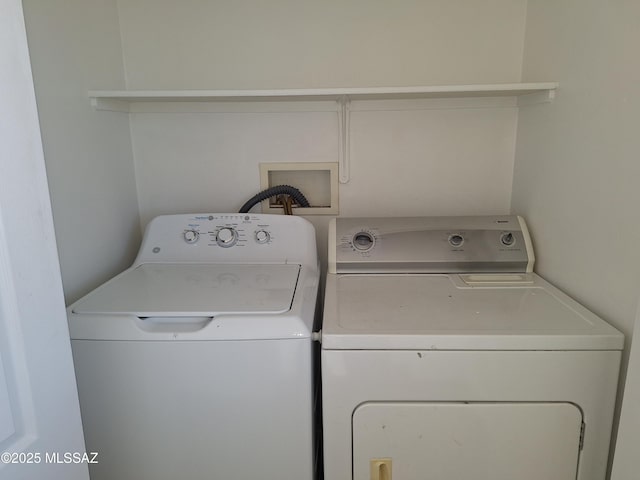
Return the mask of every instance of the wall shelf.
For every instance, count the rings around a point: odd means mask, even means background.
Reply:
[[[129,113],[145,111],[144,104],[159,103],[234,103],[244,103],[255,102],[263,103],[337,101],[338,120],[340,141],[339,164],[339,178],[341,183],[347,183],[350,177],[349,166],[349,144],[351,101],[366,100],[396,100],[442,98],[499,97],[516,97],[518,106],[523,106],[553,101],[559,83],[553,82],[457,85],[393,87],[344,88],[248,90],[112,90],[90,91],[88,95],[95,110],[113,111]]]
[[[107,110],[128,111],[129,103],[148,102],[204,102],[257,101],[324,101],[400,99],[415,98],[441,98],[486,96],[501,97],[508,96],[517,97],[541,94],[539,101],[551,101],[559,83],[551,82],[530,83],[426,86],[395,87],[342,88],[298,89],[248,90],[106,90],[89,92],[89,97],[94,108]]]

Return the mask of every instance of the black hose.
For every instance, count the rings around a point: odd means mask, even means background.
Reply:
[[[239,213],[247,213],[254,206],[258,203],[271,197],[284,194],[292,197],[296,202],[296,203],[302,207],[311,207],[305,196],[296,188],[288,185],[277,185],[279,186],[274,186],[260,192],[246,202],[239,211]]]

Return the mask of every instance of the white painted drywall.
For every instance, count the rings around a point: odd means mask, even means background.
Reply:
[[[340,213],[345,216],[390,215],[447,215],[500,214],[509,212],[518,110],[509,99],[498,99],[499,106],[490,107],[484,99],[469,99],[462,101],[411,101],[413,108],[422,105],[424,109],[377,111],[353,111],[351,118],[351,181],[340,188]]]
[[[568,1],[539,0],[530,2],[528,8],[523,80],[530,81],[552,78],[561,84],[554,104],[523,108],[519,115],[512,208],[527,219],[538,254],[537,271],[629,335],[632,330],[640,281],[640,189],[637,184],[640,176],[638,121],[640,106],[640,64],[637,60],[637,46],[640,42],[640,3],[633,1],[610,2],[574,0]]]
[[[263,88],[497,83],[520,81],[526,1],[496,0],[487,2],[430,0],[389,2],[361,0],[315,2],[306,0],[180,2],[148,0],[118,2],[128,89]],[[436,99],[422,102],[353,102],[351,118],[351,181],[339,188],[340,215],[429,215],[509,213],[517,112],[513,102],[502,100],[487,109],[485,99]],[[196,211],[235,211],[260,188],[258,164],[262,162],[337,162],[339,157],[339,124],[335,106],[291,107],[277,113],[264,105],[211,105],[184,106],[165,105],[161,113],[132,113],[132,133],[142,226],[157,214]],[[325,244],[326,218],[310,217],[318,229],[319,246]]]
[[[353,111],[351,121],[351,180],[340,187],[340,214],[346,216],[379,215],[423,215],[508,213],[509,209],[517,109],[502,99],[503,107],[472,108],[461,105],[478,105],[479,101],[456,102],[431,101],[413,102],[413,106],[422,105],[425,109],[398,111]],[[259,163],[284,161],[299,162],[338,161],[338,124],[336,112],[282,112],[278,113],[155,113],[132,114],[132,119],[141,220],[144,225],[157,214],[196,211],[235,211],[259,189]]]
[[[86,92],[93,88],[121,88],[125,87],[118,19],[115,0],[25,0],[24,7],[51,198],[66,302],[73,301],[129,264],[138,247],[140,232],[128,116],[124,114],[93,111]]]
[[[128,86],[132,89],[178,89],[343,87],[518,82],[520,77],[526,0],[431,0],[427,1],[405,0],[273,0],[182,0],[118,0]]]
[[[174,213],[197,212],[235,212],[251,197],[260,190],[259,163],[286,161],[336,161],[337,143],[336,113],[327,112],[311,113],[186,113],[132,114],[132,132],[134,143],[141,221],[144,226],[156,215]]]
[[[633,1],[604,2],[596,0],[538,0],[529,2],[528,8],[523,73],[524,82],[552,78],[561,84],[555,101],[552,105],[534,106],[521,110],[519,117],[512,202],[512,210],[526,217],[538,255],[537,271],[625,333],[628,340],[623,362],[623,380],[640,285],[640,189],[637,184],[640,176],[638,121],[640,106],[640,64],[637,60],[637,46],[640,42],[640,3]]]

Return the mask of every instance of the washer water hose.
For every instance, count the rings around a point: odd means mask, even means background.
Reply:
[[[240,209],[238,213],[248,213],[251,208],[262,201],[277,195],[288,195],[294,199],[299,206],[304,207],[311,207],[305,196],[296,188],[288,185],[277,185],[279,186],[274,186],[260,192],[247,201]]]

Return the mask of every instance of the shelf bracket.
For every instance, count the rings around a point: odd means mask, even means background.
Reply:
[[[344,95],[337,100],[338,104],[338,116],[339,138],[339,182],[346,185],[350,180],[350,96]]]
[[[108,98],[90,97],[91,105],[95,110],[100,111],[110,111],[115,112],[130,113],[130,102],[125,100],[120,100]]]
[[[544,103],[551,103],[555,99],[556,91],[555,89],[550,89],[537,92],[531,93],[524,95],[519,96],[517,102],[518,107],[527,106]]]

